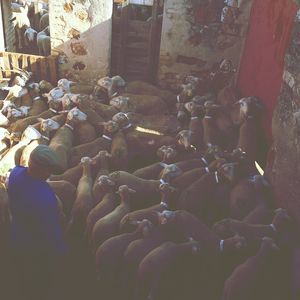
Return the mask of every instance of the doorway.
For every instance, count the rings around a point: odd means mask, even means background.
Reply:
[[[111,62],[111,75],[119,75],[123,77],[127,80],[140,80],[155,83],[157,79],[162,24],[163,12],[163,0],[130,0],[126,1],[118,0],[114,0],[113,7],[112,41]]]

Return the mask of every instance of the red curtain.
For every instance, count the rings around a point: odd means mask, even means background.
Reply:
[[[254,95],[260,97],[264,102],[266,109],[266,116],[264,120],[264,124],[268,138],[271,140],[271,128],[272,116],[280,91],[284,66],[284,58],[290,39],[296,13],[298,8],[296,4],[291,0],[255,0],[252,9],[248,34],[240,67],[238,85],[243,95],[248,96]]]

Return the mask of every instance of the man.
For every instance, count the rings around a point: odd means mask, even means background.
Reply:
[[[12,218],[11,235],[12,250],[14,257],[14,261],[19,279],[19,288],[22,299],[38,300],[48,299],[49,293],[53,291],[53,272],[56,278],[59,273],[56,268],[63,261],[61,260],[66,253],[66,247],[63,237],[63,233],[60,224],[60,220],[56,197],[53,191],[46,181],[51,174],[59,172],[59,158],[53,150],[45,145],[39,145],[32,151],[29,161],[28,168],[17,166],[11,171],[8,182],[8,194]]]

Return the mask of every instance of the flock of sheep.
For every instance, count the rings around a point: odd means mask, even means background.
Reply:
[[[16,48],[20,51],[31,54],[38,54],[42,56],[46,56],[50,55],[51,50],[50,33],[49,24],[48,1],[44,0],[35,1],[33,0],[16,0],[11,3],[12,18],[10,20],[15,28],[16,38]]]
[[[141,81],[125,82],[120,76],[100,78],[94,90],[82,92],[79,84],[63,79],[59,80],[56,87],[45,81],[33,83],[29,72],[17,70],[5,98],[1,103],[1,155],[0,168],[3,185],[1,195],[5,198],[5,179],[16,163],[27,167],[29,154],[39,144],[47,144],[61,156],[61,174],[51,176],[48,182],[56,193],[61,213],[61,221],[72,251],[80,253],[78,261],[93,261],[92,265],[96,271],[98,294],[105,299],[152,299],[195,299],[220,300],[299,299],[300,289],[297,247],[293,223],[286,210],[275,207],[271,185],[257,171],[254,163],[260,159],[262,103],[255,97],[238,99],[232,88],[224,86],[232,68],[230,61],[224,60],[207,76],[202,78],[188,76],[178,95]]]

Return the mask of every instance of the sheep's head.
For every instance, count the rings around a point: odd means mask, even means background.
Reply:
[[[61,88],[57,87],[55,88],[54,88],[48,93],[44,93],[43,96],[44,97],[48,98],[48,102],[53,101],[61,101],[62,96],[63,98],[64,92]]]
[[[110,100],[110,105],[114,106],[114,107],[123,112],[128,112],[129,110],[129,97],[121,96],[117,96],[119,97],[114,97],[114,98]]]
[[[106,77],[99,79],[97,83],[98,87],[100,87],[100,90],[104,91],[108,98],[110,98],[114,96],[118,93],[118,89],[124,87],[126,84],[125,80],[119,76],[115,76],[111,78],[110,77]]]
[[[118,191],[116,193],[118,194],[122,197],[128,196],[130,194],[135,194],[136,192],[136,191],[130,188],[126,185],[121,185],[120,187],[119,185]]]
[[[247,246],[247,242],[245,237],[237,235],[233,236],[235,237],[232,237],[225,239],[223,245],[220,242],[220,251],[232,252],[245,250]]]
[[[82,157],[80,161],[80,163],[83,167],[87,167],[91,165],[91,164],[95,164],[95,162],[92,158],[88,157]]]
[[[189,116],[188,112],[185,107],[185,104],[183,103],[176,103],[177,113],[177,120],[180,122],[184,122],[189,120]]]
[[[231,152],[230,157],[233,163],[234,162],[239,162],[244,160],[247,159],[247,155],[246,152],[244,152],[241,148],[237,148],[235,149]]]
[[[58,79],[57,86],[58,88],[62,89],[63,92],[69,93],[70,91],[71,86],[75,84],[75,82],[71,81],[67,80],[69,79],[64,78],[59,80]]]
[[[282,208],[279,208],[275,210],[275,214],[272,223],[275,227],[275,229],[279,231],[283,231],[283,229],[287,229],[287,225],[288,226],[292,224],[292,218],[291,218],[286,210]]]
[[[157,151],[157,155],[160,159],[160,161],[164,162],[171,161],[176,157],[177,153],[177,151],[173,148],[170,146],[162,145]]]
[[[81,111],[76,107],[72,109],[71,109],[67,115],[67,119],[70,120],[82,122],[80,121],[86,121],[87,119],[87,115]]]
[[[8,107],[7,112],[7,117],[8,119],[12,118],[19,119],[17,118],[22,118],[24,116],[22,111],[19,110],[14,108]]]
[[[191,99],[195,96],[196,88],[194,83],[189,82],[189,83],[181,85],[181,91],[179,99],[180,99],[180,102],[186,102]]]
[[[151,232],[153,228],[153,226],[152,222],[147,219],[143,219],[142,221],[136,221],[137,227],[138,225],[137,232],[141,232],[143,237],[147,237]]]
[[[39,87],[41,92],[44,93],[48,93],[54,88],[52,84],[49,82],[45,80],[41,80],[39,83]]]
[[[112,117],[112,121],[113,121],[119,124],[120,127],[122,128],[130,124],[130,121],[127,114],[122,112],[120,112],[116,114]]]
[[[104,191],[112,190],[110,189],[114,187],[115,187],[116,184],[115,183],[109,176],[103,175],[101,176],[97,179],[96,184],[98,186]]]
[[[220,174],[231,183],[235,182],[238,178],[239,174],[239,163],[225,163],[227,164],[223,164],[218,170],[219,175]]]
[[[204,104],[204,109],[206,114],[211,114],[216,113],[221,107],[222,109],[222,106],[213,102],[214,101],[206,101]]]
[[[6,113],[8,112],[8,108],[17,108],[15,104],[10,100],[4,100],[2,101],[3,105],[1,111],[2,113]]]
[[[41,133],[32,126],[30,124],[25,130],[22,135],[21,140],[37,140],[41,138]]]
[[[37,31],[30,27],[28,28],[27,28],[24,34],[25,38],[25,42],[26,46],[29,46],[36,41],[37,35]]]
[[[177,139],[178,144],[182,146],[187,150],[191,149],[192,148],[195,150],[195,149],[196,148],[192,147],[191,141],[191,137],[192,133],[190,130],[183,130],[179,132],[176,137]]]
[[[167,183],[162,183],[161,185],[160,183],[159,189],[162,194],[171,194],[175,192],[176,191],[178,190],[169,184]]]
[[[264,108],[262,102],[256,97],[246,97],[248,98],[243,98],[239,100],[236,104],[240,105],[240,117],[241,121],[246,119],[258,117],[263,111]]]
[[[170,164],[172,165],[167,165],[163,170],[161,174],[161,179],[162,179],[167,182],[170,182],[170,180],[179,176],[182,174],[182,170],[175,164]]]
[[[110,120],[111,121],[105,122],[99,124],[104,126],[104,132],[107,133],[111,134],[115,133],[119,130],[119,126],[118,123]]]
[[[158,224],[163,225],[165,225],[171,222],[176,217],[176,213],[175,211],[165,210],[164,211],[160,213],[161,212],[157,212],[158,220]]]
[[[48,119],[38,118],[38,121],[41,122],[40,127],[42,132],[49,132],[54,131],[60,128],[60,124],[55,121],[51,119]]]
[[[221,158],[224,156],[224,153],[221,148],[217,145],[208,144],[206,152],[204,156],[206,160],[212,160],[216,159]]]
[[[75,106],[75,102],[72,100],[77,99],[77,96],[79,96],[71,93],[68,93],[64,95],[61,99],[62,106],[63,110],[70,110]]]
[[[204,114],[204,110],[203,105],[196,104],[195,102],[191,101],[192,102],[187,102],[185,105],[186,110],[192,114],[194,116],[200,116]]]
[[[219,69],[222,73],[232,73],[236,72],[236,69],[234,69],[232,61],[228,59],[224,59],[220,62]]]

